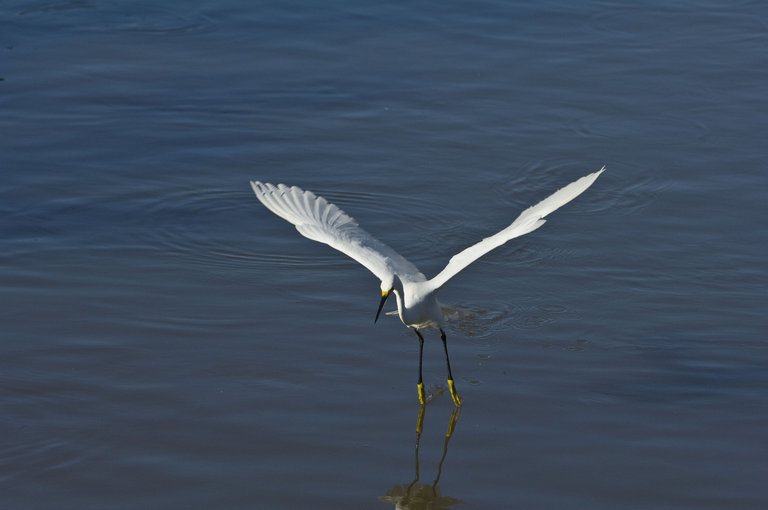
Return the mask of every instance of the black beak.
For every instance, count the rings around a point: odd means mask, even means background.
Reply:
[[[385,303],[391,291],[386,291],[388,292],[382,292],[382,296],[374,321],[374,323],[376,323],[382,310]]]

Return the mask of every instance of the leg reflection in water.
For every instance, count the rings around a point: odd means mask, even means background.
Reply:
[[[449,441],[453,434],[461,411],[460,407],[455,407],[450,417],[443,445],[442,455],[437,468],[436,478],[432,484],[419,484],[419,451],[426,405],[421,405],[417,419],[415,453],[415,473],[413,481],[406,485],[398,485],[387,491],[386,495],[378,497],[382,501],[394,504],[397,510],[419,510],[423,509],[450,510],[449,506],[462,503],[462,501],[454,498],[442,495],[438,485],[442,472],[442,467],[447,455]]]

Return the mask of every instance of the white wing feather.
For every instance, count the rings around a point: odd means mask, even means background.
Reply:
[[[364,266],[380,279],[384,280],[397,274],[401,280],[417,282],[426,280],[425,276],[411,263],[391,248],[373,237],[359,226],[355,220],[333,204],[328,203],[324,198],[315,196],[311,191],[305,191],[295,186],[289,188],[283,184],[274,185],[251,180],[251,186],[258,199],[271,211],[296,226],[297,230],[305,237],[328,245],[352,258]]]
[[[590,187],[597,178],[605,169],[604,167],[598,171],[583,177],[571,183],[537,204],[523,211],[513,223],[503,230],[462,251],[451,258],[445,268],[429,282],[431,288],[438,289],[458,273],[480,257],[510,240],[533,231],[545,223],[544,217],[572,200]]]

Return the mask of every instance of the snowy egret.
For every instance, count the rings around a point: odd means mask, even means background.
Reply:
[[[251,185],[257,197],[268,209],[294,225],[303,236],[328,245],[356,260],[380,279],[381,298],[374,321],[376,322],[389,295],[394,293],[397,303],[397,312],[402,322],[417,334],[419,342],[419,374],[417,386],[419,399],[423,406],[426,398],[422,377],[423,337],[420,330],[427,328],[439,328],[445,353],[448,377],[447,382],[454,404],[459,408],[461,400],[456,391],[449,360],[442,309],[437,299],[437,293],[451,278],[480,257],[510,240],[539,228],[545,223],[545,217],[585,191],[606,168],[602,167],[599,171],[587,175],[569,184],[537,204],[526,209],[508,227],[454,255],[443,270],[432,279],[428,279],[408,260],[361,228],[355,220],[336,206],[308,191],[282,184],[274,185],[251,180]]]

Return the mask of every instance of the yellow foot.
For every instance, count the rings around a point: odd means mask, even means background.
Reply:
[[[451,396],[456,407],[460,407],[462,403],[461,399],[458,395],[455,388],[453,379],[448,379],[447,381],[449,388]]]
[[[419,398],[421,404],[424,405],[426,401],[426,395],[423,383],[419,382],[417,386]]]

